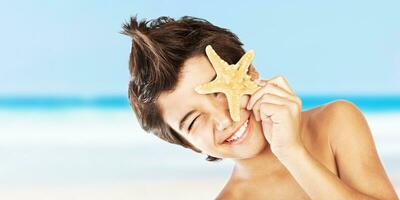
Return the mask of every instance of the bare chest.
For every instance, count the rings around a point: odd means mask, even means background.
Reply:
[[[248,185],[246,190],[242,194],[237,196],[238,197],[240,196],[240,198],[235,198],[236,199],[253,199],[258,200],[256,199],[280,200],[285,199],[304,200],[308,200],[309,198],[305,192],[293,178],[289,177],[275,182],[276,183],[261,184],[265,186],[260,186],[260,184],[252,186]]]
[[[278,177],[271,179],[254,182],[242,183],[236,186],[229,199],[266,199],[270,200],[279,199],[295,199],[301,200],[310,199],[306,193],[290,173],[285,168]],[[329,156],[327,157],[323,150],[313,154],[313,156],[329,169],[333,173],[337,175],[335,162],[333,156]]]

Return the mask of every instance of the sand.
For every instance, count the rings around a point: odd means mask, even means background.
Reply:
[[[4,122],[0,128],[0,157],[2,161],[0,168],[0,199],[134,199],[213,199],[223,186],[231,170],[232,163],[228,161],[213,164],[203,161],[205,157],[180,147],[168,144],[140,130],[131,112],[123,110],[105,110],[40,111],[22,112],[0,110],[0,120]],[[372,130],[378,151],[387,172],[398,193],[400,192],[400,113],[365,113],[366,117]]]

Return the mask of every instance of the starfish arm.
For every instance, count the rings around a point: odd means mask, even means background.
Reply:
[[[243,74],[247,74],[248,69],[254,57],[254,52],[255,51],[251,50],[247,52],[246,52],[237,63],[236,65],[240,66],[239,67],[239,73]]]
[[[215,83],[216,82],[210,82],[208,83],[202,84],[196,87],[195,86],[195,91],[200,94],[207,94],[212,93],[221,92],[221,88],[217,86],[220,85]]]
[[[229,64],[222,59],[220,57],[215,51],[212,47],[211,45],[207,45],[206,50],[206,54],[215,70],[218,76],[219,76],[222,74],[225,67],[229,66]]]
[[[231,117],[234,120],[232,121],[236,121],[236,122],[240,120],[240,95],[236,94],[229,93],[225,95],[227,96],[228,105]]]

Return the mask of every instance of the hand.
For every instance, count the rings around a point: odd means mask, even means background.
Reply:
[[[278,76],[266,81],[260,81],[261,86],[263,87],[250,96],[247,106],[247,110],[252,110],[257,121],[261,120],[262,130],[266,139],[269,143],[272,151],[277,157],[288,156],[293,150],[296,151],[299,147],[304,149],[300,134],[300,128],[302,104],[301,99],[294,94],[287,81],[283,76]]]

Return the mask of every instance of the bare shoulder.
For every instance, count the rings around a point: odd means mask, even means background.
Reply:
[[[350,101],[346,100],[337,100],[330,102],[320,106],[318,110],[318,117],[322,117],[319,119],[325,119],[325,121],[329,119],[332,119],[332,117],[337,117],[338,115],[349,114],[360,114],[361,112],[355,104]]]
[[[342,114],[360,113],[361,112],[354,103],[351,102],[346,100],[335,100],[311,109],[305,112],[309,112],[310,119],[311,123],[316,124],[322,124],[327,125],[327,121],[328,122],[338,116],[346,117],[347,116]]]
[[[339,143],[341,139],[348,138],[348,135],[344,134],[357,134],[353,131],[348,131],[351,129],[368,129],[367,122],[362,112],[355,104],[350,101],[344,100],[336,100],[320,106],[313,112],[310,118],[310,123],[314,128],[320,130],[324,130],[317,132],[325,134],[328,139],[335,153],[335,147]]]
[[[336,162],[339,178],[349,186],[362,193],[369,195],[378,199],[398,199],[394,190],[380,160],[375,144],[372,133],[365,116],[359,108],[352,102],[345,100],[337,100],[318,107],[313,114],[312,119],[314,126],[320,130],[320,134],[327,136],[330,145]]]
[[[337,128],[341,125],[336,122],[336,119],[342,117],[340,113],[344,113],[340,110],[348,110],[348,107],[353,107],[352,103],[344,100],[337,100],[328,103],[317,106],[302,112],[302,126],[301,136],[304,144],[307,149],[313,156],[316,159],[326,167],[334,174],[338,175],[337,163],[336,162],[334,148],[331,143],[331,137],[337,137],[333,134],[338,131]]]
[[[349,128],[356,125],[364,125],[367,123],[359,123],[363,120],[363,116],[361,112],[354,103],[346,100],[336,100],[318,106],[302,112],[302,128],[303,126],[302,137],[303,141],[308,150],[313,153],[313,156],[320,157],[320,161],[324,160],[330,167],[332,171],[336,171],[334,165],[335,150],[341,141],[339,139],[347,138],[345,134],[349,134]]]
[[[315,131],[315,132],[327,134],[338,131],[338,130],[343,127],[338,125],[352,124],[355,121],[359,120],[362,118],[364,118],[362,113],[355,104],[349,101],[345,100],[337,100],[324,104],[309,110],[305,112],[307,116],[307,125],[314,130],[324,130],[322,131]]]

